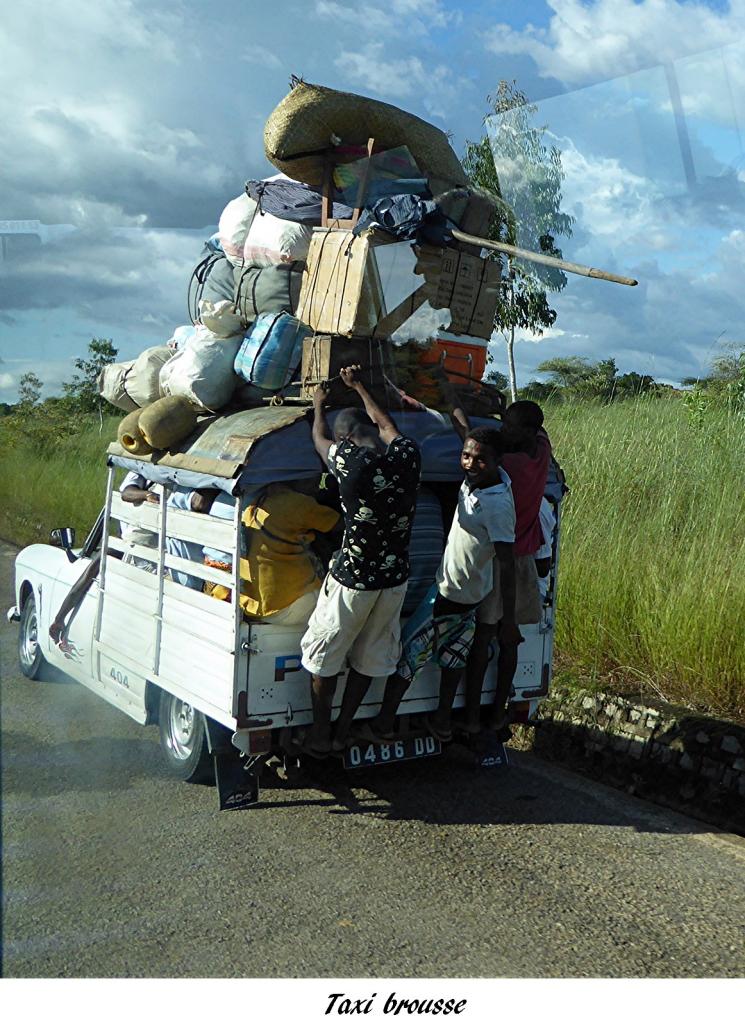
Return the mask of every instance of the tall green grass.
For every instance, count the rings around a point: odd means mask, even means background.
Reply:
[[[687,409],[681,401],[641,398],[611,406],[563,405],[546,407],[546,423],[571,490],[564,503],[556,645],[562,659],[584,678],[627,691],[633,688],[739,720],[745,720],[745,527],[742,510],[745,493],[745,418],[720,404]],[[0,473],[4,495],[0,508],[0,535],[21,544],[47,540],[51,527],[73,524],[82,537],[97,515],[104,497],[103,452],[116,431],[116,418],[99,425],[91,420],[72,436],[58,439],[53,450],[5,436],[0,419]]]
[[[571,489],[564,506],[557,622],[557,648],[587,675],[607,680],[609,673],[622,688],[637,687],[691,707],[745,719],[745,527],[742,510],[745,487],[745,417],[720,404],[690,411],[680,400],[641,399],[608,407],[564,405],[547,409],[547,427]]]
[[[63,526],[74,526],[81,541],[93,524],[104,502],[105,490],[104,454],[109,443],[116,438],[117,418],[106,418],[101,425],[95,417],[87,417],[68,435],[45,439],[38,431],[31,439],[14,431],[10,436],[5,423],[0,419],[0,478],[3,482],[3,497],[0,503],[0,537],[21,545],[39,542],[48,543],[50,529]]]

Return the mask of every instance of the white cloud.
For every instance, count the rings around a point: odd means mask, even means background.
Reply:
[[[137,0],[42,0],[36,5],[15,5],[5,10],[0,30],[3,61],[0,67],[0,118],[5,126],[4,151],[13,156],[0,165],[5,210],[47,222],[130,224],[149,222],[183,223],[185,216],[196,215],[205,223],[198,197],[222,189],[228,174],[221,152],[210,145],[210,139],[183,125],[189,108],[176,109],[162,83],[186,74],[195,49],[176,12]],[[181,217],[178,212],[179,195],[182,200]]]
[[[255,66],[262,67],[272,70],[277,70],[282,68],[282,63],[277,55],[266,47],[256,44],[251,44],[245,47],[241,55],[241,59]]]
[[[641,68],[654,66],[705,50],[726,46],[742,35],[745,18],[745,0],[731,0],[728,11],[717,11],[702,3],[682,3],[672,0],[545,0],[554,13],[546,29],[529,25],[521,32],[505,24],[498,24],[489,32],[487,48],[495,54],[527,55],[534,59],[542,76],[556,78],[568,85],[577,85],[627,74]]]
[[[571,139],[558,140],[565,177],[562,188],[565,209],[589,225],[595,238],[624,239],[626,245],[639,243],[649,248],[650,237],[655,233],[656,248],[666,246],[665,235],[659,228],[659,212],[657,205],[661,197],[656,182],[631,171],[616,158],[605,157],[579,152]]]
[[[368,43],[363,49],[356,51],[346,51],[335,59],[335,66],[346,74],[356,86],[389,100],[395,100],[402,103],[414,99],[417,105],[421,103],[428,116],[442,120],[455,116],[473,94],[473,82],[454,73],[452,67],[442,64],[431,66],[418,57],[412,56],[397,59],[387,58],[383,43]]]
[[[388,4],[377,7],[364,0],[348,0],[344,3],[333,0],[316,0],[315,11],[320,18],[332,20],[336,25],[347,24],[358,27],[370,37],[411,35],[427,35],[433,29],[442,29],[462,22],[462,13],[439,0],[388,0]]]

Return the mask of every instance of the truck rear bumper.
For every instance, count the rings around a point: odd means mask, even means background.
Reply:
[[[16,605],[14,605],[8,609],[6,613],[6,617],[8,622],[16,622],[20,621],[20,613]]]

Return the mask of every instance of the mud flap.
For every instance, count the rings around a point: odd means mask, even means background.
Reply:
[[[477,767],[493,769],[508,767],[508,756],[504,743],[492,732],[485,731],[478,735],[473,746],[473,750]]]
[[[260,768],[259,759],[242,757],[231,743],[231,731],[210,719],[206,719],[208,742],[208,747],[214,759],[215,780],[220,810],[243,809],[257,803],[259,799],[259,778]]]
[[[243,809],[259,802],[259,773],[257,767],[249,765],[245,758],[241,758],[236,752],[214,752],[215,776],[220,810]]]
[[[467,748],[472,758],[474,767],[492,769],[507,768],[509,764],[507,751],[504,744],[494,732],[485,730],[474,737],[464,733],[455,734],[457,741]]]

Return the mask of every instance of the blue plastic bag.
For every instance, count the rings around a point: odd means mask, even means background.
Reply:
[[[288,384],[301,363],[303,342],[313,331],[295,317],[286,312],[260,314],[243,341],[236,357],[234,365],[235,373],[249,383],[266,391],[276,392]]]

